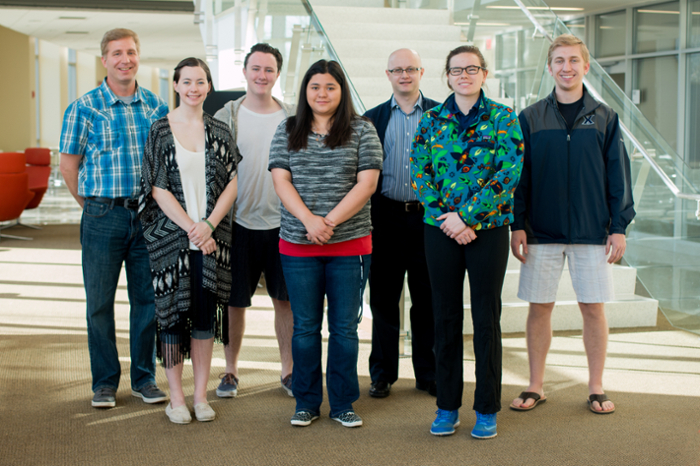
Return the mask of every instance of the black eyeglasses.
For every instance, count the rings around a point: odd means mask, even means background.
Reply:
[[[392,74],[398,76],[402,75],[405,71],[408,75],[412,75],[416,73],[422,69],[423,68],[409,67],[405,69],[400,68],[390,69],[386,71],[388,71]]]
[[[448,70],[449,74],[453,76],[460,76],[465,70],[468,75],[475,75],[481,70],[487,71],[486,68],[478,66],[473,65],[462,68],[463,67],[453,67]]]

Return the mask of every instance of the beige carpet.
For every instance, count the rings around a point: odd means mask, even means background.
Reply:
[[[435,399],[414,389],[409,359],[401,359],[401,378],[387,399],[372,399],[367,394],[368,318],[363,322],[359,370],[362,395],[354,407],[366,423],[359,429],[346,429],[328,418],[328,405],[324,402],[321,418],[305,429],[289,425],[295,402],[279,388],[278,355],[272,329],[272,313],[262,308],[249,314],[247,337],[242,354],[241,387],[238,398],[219,400],[214,393],[224,359],[222,346],[216,345],[208,396],[218,416],[214,422],[171,425],[164,413],[164,405],[148,405],[131,396],[129,387],[128,308],[122,286],[117,297],[117,334],[123,372],[115,410],[91,409],[90,375],[77,241],[77,227],[58,226],[31,233],[36,239],[33,244],[2,240],[0,247],[0,465],[544,465],[699,465],[700,458],[700,346],[695,335],[669,329],[612,334],[606,378],[608,393],[618,406],[616,414],[601,416],[588,412],[586,404],[586,368],[579,334],[558,334],[553,343],[547,374],[548,401],[529,413],[514,412],[505,407],[520,390],[527,374],[522,336],[504,338],[503,410],[499,415],[498,438],[479,441],[468,436],[472,425],[473,359],[469,350],[465,351],[465,379],[461,426],[453,437],[437,438],[428,433],[435,409]],[[192,394],[192,377],[189,365],[184,376],[186,393]],[[157,368],[158,385],[168,390],[163,370]]]

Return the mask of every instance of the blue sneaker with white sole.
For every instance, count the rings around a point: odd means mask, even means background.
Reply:
[[[475,411],[477,419],[476,423],[471,433],[472,437],[480,439],[485,439],[492,438],[497,436],[497,413],[489,414],[483,414]]]
[[[451,410],[453,411],[438,409],[436,412],[437,416],[430,429],[431,434],[438,436],[446,436],[454,434],[455,428],[459,426],[460,423],[458,410]]]

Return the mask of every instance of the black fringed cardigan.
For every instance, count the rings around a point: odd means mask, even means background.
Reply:
[[[190,356],[190,334],[192,326],[190,282],[189,243],[187,233],[166,216],[152,197],[152,188],[156,187],[170,191],[182,207],[186,209],[179,168],[176,161],[174,140],[168,120],[166,116],[152,124],[146,144],[142,164],[141,192],[138,211],[150,258],[152,280],[155,293],[155,309],[157,325],[157,357],[169,367]],[[205,171],[207,207],[205,213],[209,216],[222,192],[237,173],[237,165],[240,160],[230,128],[225,124],[204,113],[205,141]],[[215,296],[217,304],[215,336],[218,341],[228,342],[227,320],[227,308],[231,285],[230,259],[231,227],[230,215],[228,213],[221,221],[212,236],[216,242],[216,253],[203,256],[203,288]],[[179,356],[174,354],[163,357],[161,345],[161,330],[177,335]]]

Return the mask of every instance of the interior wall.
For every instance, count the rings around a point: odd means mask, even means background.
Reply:
[[[96,87],[97,83],[96,78],[96,67],[102,65],[99,61],[95,59],[95,55],[87,54],[78,51],[76,54],[76,64],[77,86],[76,96],[80,97]]]
[[[3,110],[0,114],[0,151],[22,151],[26,148],[35,145],[35,128],[34,94],[35,90],[33,66],[34,46],[30,37],[0,26],[0,61],[4,64],[2,73],[0,73],[0,85],[4,91],[0,98],[0,106]]]
[[[63,115],[65,110],[61,104],[62,87],[66,77],[61,72],[61,55],[64,48],[46,41],[39,40],[39,91],[40,113],[40,145],[43,147],[58,148]]]

